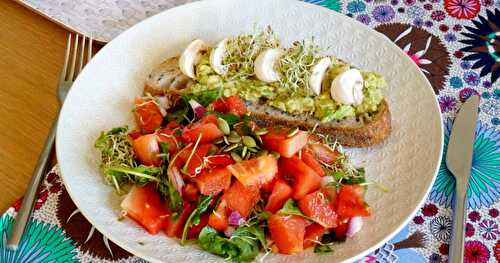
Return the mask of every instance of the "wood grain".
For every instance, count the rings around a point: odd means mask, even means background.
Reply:
[[[34,166],[45,141],[46,136],[59,107],[55,92],[62,63],[66,44],[67,31],[59,26],[32,12],[20,5],[8,0],[0,0],[0,188],[0,212],[3,211],[24,194]]]

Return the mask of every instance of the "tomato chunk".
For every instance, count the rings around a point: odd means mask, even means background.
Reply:
[[[188,239],[197,239],[199,234],[204,227],[208,224],[209,218],[210,213],[203,213],[200,217],[200,223],[196,225],[189,227],[187,234]]]
[[[290,130],[286,128],[281,128],[277,129],[272,129],[266,134],[262,136],[263,146],[265,149],[278,152],[282,156],[289,158],[296,154],[299,151],[307,144],[308,137],[308,133],[305,131],[299,131],[293,136],[289,138],[288,135]]]
[[[303,213],[307,216],[311,218],[317,223],[321,225],[326,228],[332,228],[337,226],[337,219],[338,217],[335,211],[331,200],[320,191],[316,191],[309,194],[298,201],[298,206]]]
[[[323,226],[320,225],[315,223],[307,227],[306,230],[304,240],[304,248],[308,248],[313,246],[319,242],[324,234],[326,230]]]
[[[272,181],[278,170],[277,159],[271,155],[264,155],[259,157],[248,160],[243,161],[227,166],[228,170],[245,186],[262,186],[262,185]]]
[[[192,212],[194,210],[195,206],[186,202],[185,202],[183,206],[183,210],[181,214],[175,219],[173,217],[169,217],[166,223],[165,232],[167,236],[172,237],[176,237],[181,238],[184,225],[186,222],[189,216]]]
[[[259,187],[251,186],[245,187],[239,180],[235,180],[232,184],[228,190],[226,190],[222,198],[222,199],[226,201],[228,208],[238,211],[242,217],[247,217],[256,204],[260,197]]]
[[[177,152],[178,148],[179,141],[177,137],[175,136],[174,131],[167,128],[164,128],[157,131],[157,139],[159,143],[164,143],[167,145],[169,153],[171,154],[171,156]]]
[[[236,163],[235,162],[229,154],[216,154],[218,155],[213,155],[206,157],[207,164],[207,168],[221,167],[225,167],[234,163]]]
[[[156,103],[152,100],[146,101],[139,97],[135,98],[135,109],[134,114],[138,125],[141,130],[145,133],[152,133],[161,126],[163,120],[163,116],[161,113],[160,109]]]
[[[148,184],[142,187],[134,186],[127,195],[121,204],[122,209],[124,209],[129,217],[133,219],[146,229],[149,233],[154,234],[158,233],[164,226],[169,216],[169,212],[167,208],[166,204],[162,203],[160,197],[153,184]]]
[[[189,202],[196,202],[198,199],[199,198],[198,189],[194,184],[190,183],[187,183],[183,188],[183,199]]]
[[[299,200],[306,195],[311,192],[317,190],[320,186],[321,177],[311,168],[302,161],[297,157],[295,156],[291,158],[280,158],[279,162],[279,166],[282,171],[282,175],[286,178],[290,175],[293,179],[293,199]]]
[[[184,173],[191,175],[197,174],[202,171],[203,165],[203,159],[207,154],[210,149],[215,145],[210,144],[199,144],[192,155],[190,160],[189,158],[194,148],[194,144],[190,146],[184,148],[180,151],[177,154],[172,160],[174,166]],[[188,163],[185,170],[181,169]]]
[[[221,137],[225,134],[218,128],[217,123],[217,117],[214,115],[207,115],[197,122],[189,125],[184,128],[182,133],[182,137],[185,142],[196,142],[201,135],[200,142],[202,143],[211,142],[216,139]]]
[[[231,96],[218,99],[213,102],[212,103],[214,110],[219,112],[226,113],[230,113],[241,116],[247,113],[247,109],[245,104],[238,95],[233,95],[235,96]]]
[[[216,195],[225,190],[229,188],[231,181],[231,172],[225,167],[220,167],[218,168],[214,168],[197,176],[193,179],[196,183],[202,195]]]
[[[287,254],[292,254],[302,252],[306,226],[307,224],[306,220],[301,217],[293,215],[288,215],[284,216],[275,214],[269,218],[268,223],[269,228],[271,236],[278,248],[280,253]]]
[[[282,208],[285,202],[291,197],[292,193],[292,187],[289,186],[287,182],[282,179],[278,179],[274,184],[272,192],[269,198],[264,210],[273,213]]]
[[[134,152],[136,156],[143,165],[149,166],[153,165],[158,166],[161,164],[161,159],[157,156],[160,152],[159,146],[157,138],[155,134],[148,134],[139,137],[133,141],[132,145]]]
[[[338,215],[343,218],[348,218],[356,216],[361,216],[365,217],[370,215],[370,212],[368,208],[361,195],[360,186],[352,185],[345,185],[341,187],[341,188],[338,194],[336,202],[336,207]]]
[[[227,208],[226,201],[222,200],[217,208],[210,214],[208,224],[212,227],[218,231],[223,231],[227,228],[229,224],[228,223]]]
[[[301,152],[301,158],[304,163],[305,163],[315,171],[318,175],[322,177],[326,174],[321,164],[319,163],[311,152],[303,149]]]

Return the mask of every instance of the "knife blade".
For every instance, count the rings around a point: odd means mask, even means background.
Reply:
[[[473,148],[475,137],[476,123],[478,114],[479,96],[471,96],[462,106],[455,119],[450,135],[446,157],[446,165],[455,178],[455,183],[456,187],[453,226],[449,257],[449,262],[463,262],[464,248],[464,230],[466,205],[466,193],[472,164]]]

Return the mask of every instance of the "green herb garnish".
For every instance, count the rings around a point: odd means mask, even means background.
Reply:
[[[187,232],[190,226],[199,224],[201,215],[203,213],[206,211],[213,198],[212,196],[208,196],[200,195],[197,206],[190,215],[187,220],[184,226],[184,227],[181,240],[181,244],[184,245],[187,237]]]

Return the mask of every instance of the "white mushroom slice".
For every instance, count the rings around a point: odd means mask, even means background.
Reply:
[[[271,49],[267,49],[261,52],[256,59],[254,65],[254,71],[258,79],[265,82],[274,82],[279,80],[280,76],[276,69],[279,58],[283,55],[284,51],[282,49],[275,48]]]
[[[195,39],[197,40],[192,41],[183,52],[180,57],[179,62],[179,67],[182,73],[194,80],[195,76],[194,68],[200,57],[200,53],[207,50],[209,48],[204,41],[199,39]]]
[[[310,78],[309,79],[309,87],[313,92],[316,95],[320,95],[321,91],[322,84],[325,74],[332,63],[330,57],[325,57],[320,60],[313,66]]]
[[[211,52],[209,60],[211,66],[216,73],[223,76],[227,74],[227,67],[222,64],[226,49],[226,44],[228,40],[227,38],[218,43],[214,49]]]
[[[349,105],[358,105],[362,103],[363,99],[363,78],[359,70],[353,68],[343,72],[336,76],[331,85],[331,97],[336,101],[342,104]]]

